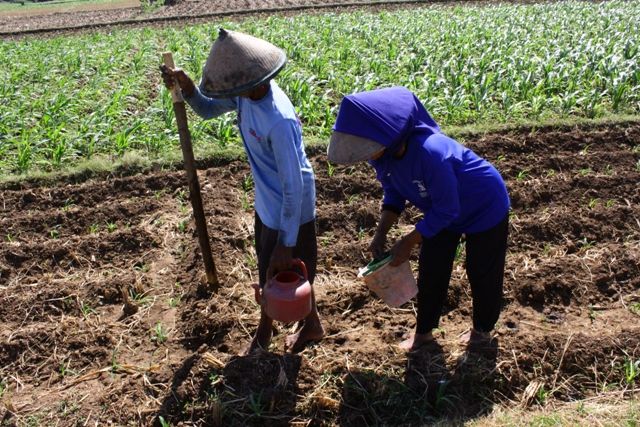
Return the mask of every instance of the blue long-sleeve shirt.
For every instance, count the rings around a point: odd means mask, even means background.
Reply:
[[[463,233],[470,233],[484,231],[496,225],[508,214],[509,200],[506,187],[498,171],[487,161],[454,140],[441,133],[440,128],[415,95],[405,87],[392,87],[348,95],[342,101],[334,130],[368,139],[379,144],[385,150],[383,156],[371,162],[384,189],[383,206],[400,213],[408,200],[425,214],[416,225],[416,230],[429,239],[444,229]],[[403,155],[397,158],[403,146],[407,147]]]
[[[279,243],[289,247],[295,247],[299,226],[314,219],[315,215],[315,182],[313,170],[304,150],[301,126],[294,108],[289,99],[274,81],[271,81],[269,91],[265,97],[256,101],[244,97],[224,98],[208,98],[197,88],[193,95],[185,99],[196,113],[204,119],[209,119],[234,110],[237,110],[239,130],[251,168],[255,191],[255,209],[262,222],[268,227],[279,231]]]
[[[454,140],[441,133],[434,133],[421,143],[415,140],[408,142],[407,150],[400,159],[386,155],[378,161],[371,161],[384,190],[383,204],[392,207],[399,213],[404,209],[407,201],[424,213],[424,217],[416,224],[416,228],[423,236],[430,238],[444,229],[462,233],[472,233],[486,230],[496,225],[507,215],[509,208],[509,200],[506,187],[498,171],[487,161]]]

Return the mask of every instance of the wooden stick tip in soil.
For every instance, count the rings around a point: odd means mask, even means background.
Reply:
[[[193,211],[200,248],[203,258],[206,273],[207,291],[214,292],[218,290],[219,284],[212,255],[207,228],[194,156],[188,124],[185,106],[178,84],[174,84],[171,90],[173,102],[173,107],[176,120],[183,157],[185,170],[190,193],[190,199]],[[162,53],[164,64],[175,69],[175,64],[171,52]]]

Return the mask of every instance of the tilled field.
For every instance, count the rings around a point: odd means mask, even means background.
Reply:
[[[456,263],[437,343],[407,356],[394,346],[414,324],[413,303],[394,310],[382,304],[356,277],[357,268],[367,263],[366,249],[378,216],[381,192],[369,166],[329,168],[322,153],[311,156],[317,176],[320,260],[316,288],[327,337],[296,355],[283,352],[283,340],[291,325],[279,325],[270,351],[237,357],[256,325],[259,313],[250,285],[256,281],[256,263],[252,243],[251,193],[244,190],[249,167],[241,160],[199,172],[213,250],[223,287],[213,295],[200,285],[202,270],[183,171],[157,172],[84,181],[5,186],[0,193],[0,388],[2,425],[160,425],[161,419],[174,425],[326,425],[418,424],[444,418],[469,419],[488,413],[494,405],[512,406],[548,405],[582,399],[623,399],[637,394],[638,381],[631,366],[640,356],[640,125],[632,124],[591,128],[533,129],[516,133],[490,134],[464,142],[498,167],[508,183],[513,208],[505,287],[505,306],[497,328],[497,345],[480,353],[461,347],[457,337],[470,326],[471,301],[462,258]],[[408,231],[416,220],[417,212],[408,211],[394,235]]]
[[[213,19],[223,19],[230,16],[258,15],[268,13],[295,13],[301,11],[353,8],[413,7],[425,3],[417,0],[374,1],[368,0],[339,0],[333,1],[319,0],[183,0],[172,6],[162,6],[146,8],[141,5],[134,7],[123,7],[115,4],[88,4],[85,10],[78,10],[71,13],[66,12],[44,13],[36,9],[17,10],[0,15],[0,37],[6,36],[10,37],[21,34],[61,32],[65,33],[85,29],[93,30],[97,28],[125,25],[160,24],[164,22],[177,22],[181,24],[192,22],[201,22]],[[431,0],[431,2],[445,2],[448,0]]]

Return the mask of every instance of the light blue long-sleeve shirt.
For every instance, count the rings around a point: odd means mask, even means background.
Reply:
[[[269,91],[265,97],[256,101],[244,97],[224,98],[208,98],[197,88],[193,95],[185,99],[197,114],[206,120],[234,110],[238,112],[238,122],[240,133],[251,168],[255,190],[255,209],[260,219],[267,227],[279,231],[279,243],[289,247],[295,247],[299,226],[315,219],[315,182],[313,170],[304,150],[301,125],[294,108],[289,99],[274,81],[271,81]]]

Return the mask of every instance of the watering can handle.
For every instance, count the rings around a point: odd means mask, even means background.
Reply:
[[[262,298],[260,285],[258,283],[254,283],[250,285],[254,288],[254,295],[256,302],[260,305],[262,305]]]
[[[295,258],[293,261],[293,265],[296,266],[298,266],[303,274],[304,279],[307,280],[308,280],[308,274],[306,266],[304,262],[299,258]]]

